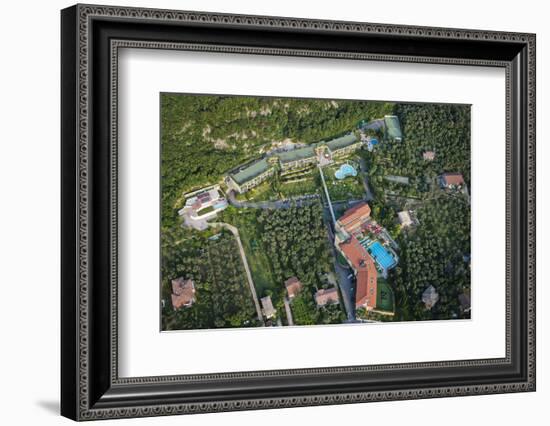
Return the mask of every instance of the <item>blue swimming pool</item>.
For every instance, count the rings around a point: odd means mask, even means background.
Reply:
[[[348,164],[343,164],[335,173],[335,177],[339,180],[345,179],[346,177],[351,176],[357,176],[357,172],[355,168],[352,166]]]
[[[374,259],[379,265],[382,269],[387,270],[391,268],[397,264],[397,263],[392,254],[387,250],[377,241],[368,247],[368,251]]]

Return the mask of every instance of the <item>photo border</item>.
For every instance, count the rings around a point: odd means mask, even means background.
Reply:
[[[160,125],[159,136],[159,180],[160,184],[159,193],[159,211],[162,212],[162,112],[162,104],[161,100],[163,95],[195,97],[222,97],[266,99],[276,100],[281,99],[315,101],[337,101],[363,103],[392,103],[398,105],[428,105],[469,107],[468,113],[471,122],[471,103],[449,102],[437,102],[407,101],[376,99],[362,99],[340,98],[336,97],[326,98],[299,96],[287,96],[217,93],[201,93],[170,91],[160,91],[159,96],[159,121]],[[258,328],[260,326],[250,327],[222,327],[162,330],[162,307],[160,303],[162,299],[162,273],[159,273],[159,329],[160,333],[177,332],[229,330],[246,330]],[[472,318],[460,319],[454,319],[449,317],[426,320],[391,321],[404,323],[418,321],[470,321]],[[114,76],[118,79],[118,50],[122,47],[127,47],[118,45],[116,53],[112,52],[112,61],[117,64]],[[118,90],[117,96],[113,98],[112,108],[118,118]],[[159,255],[160,265],[162,262],[161,225],[159,225]],[[343,323],[332,323],[330,324],[314,324],[306,326],[341,326]],[[112,150],[113,165],[118,163],[118,153]],[[113,210],[112,217],[114,223],[118,223],[118,210]],[[112,147],[118,146],[118,138],[111,138]],[[471,165],[471,133],[470,136],[470,156],[469,160]],[[112,125],[112,134],[116,133],[115,125]],[[113,199],[113,205],[118,205],[118,199]],[[304,325],[284,326],[286,327],[304,327]],[[116,305],[113,305],[113,312],[117,312]],[[116,262],[117,258],[113,256],[111,261]],[[117,183],[116,194],[118,195],[119,188]],[[190,50],[182,48],[176,50]],[[251,159],[244,162],[255,161]],[[113,179],[118,178],[118,174]],[[508,334],[506,338],[508,344]],[[118,120],[112,122],[118,123]],[[162,214],[160,219],[162,223]]]

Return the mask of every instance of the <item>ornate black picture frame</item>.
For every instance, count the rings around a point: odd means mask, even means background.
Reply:
[[[61,414],[75,420],[84,420],[255,409],[529,391],[535,391],[535,34],[343,22],[85,5],[76,5],[61,11],[62,91],[61,148],[62,170],[62,272],[61,295],[62,343]],[[117,112],[117,54],[120,47],[191,50],[350,59],[502,67],[506,72],[507,153],[506,158],[506,354],[505,358],[438,362],[178,376],[119,378],[117,363]]]

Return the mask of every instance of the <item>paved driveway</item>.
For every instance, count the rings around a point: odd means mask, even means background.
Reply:
[[[328,237],[334,260],[334,268],[337,275],[337,279],[341,292],[347,316],[347,322],[351,322],[355,321],[355,277],[348,278],[349,275],[353,273],[351,269],[342,267],[337,260],[337,252],[334,246],[334,236],[332,228],[329,223],[327,225]]]
[[[284,297],[284,303],[287,319],[289,327],[294,325],[293,320],[292,314],[289,301],[287,297]]]

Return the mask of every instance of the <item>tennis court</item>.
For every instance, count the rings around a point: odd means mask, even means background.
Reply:
[[[391,268],[397,264],[392,254],[385,249],[380,242],[377,241],[369,246],[368,250],[371,255],[374,259],[379,265],[382,269],[387,270]]]
[[[394,313],[395,310],[394,301],[394,294],[392,289],[390,285],[382,278],[378,278],[377,285],[377,297],[376,306],[377,310]]]

